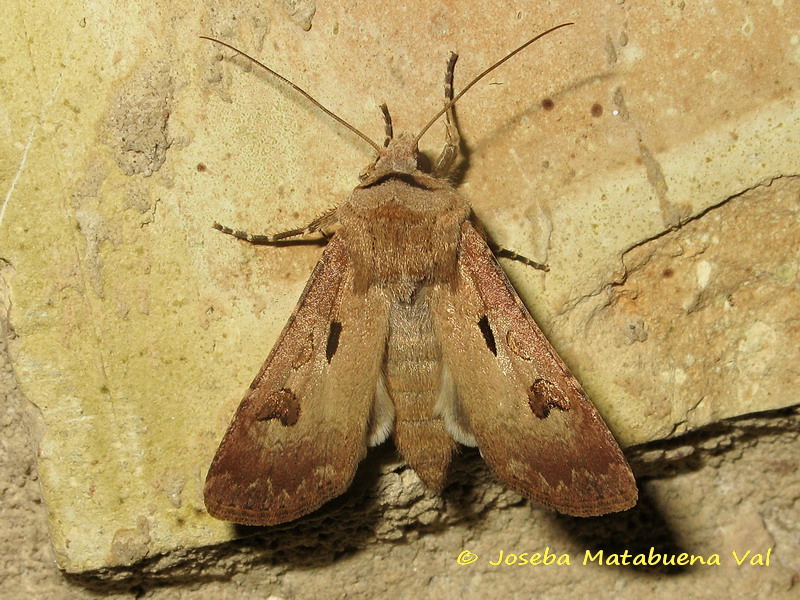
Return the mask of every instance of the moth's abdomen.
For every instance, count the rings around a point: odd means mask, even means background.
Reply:
[[[441,351],[433,330],[430,314],[423,289],[411,303],[395,302],[390,309],[390,328],[383,371],[387,390],[395,408],[395,421],[394,438],[397,449],[426,485],[433,489],[439,489],[443,486],[455,444],[435,410],[442,374]]]

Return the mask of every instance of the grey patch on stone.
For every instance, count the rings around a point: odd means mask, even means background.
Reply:
[[[624,95],[621,87],[617,87],[614,91],[612,101],[617,108],[618,116],[624,121],[629,121],[630,115],[626,105]]]
[[[314,0],[284,0],[284,3],[290,12],[290,17],[293,22],[304,30],[309,31],[312,25],[312,21],[316,11],[316,4]]]
[[[174,82],[166,63],[154,62],[138,68],[123,82],[119,85],[104,121],[105,142],[112,150],[115,161],[124,174],[149,176],[160,169],[166,159],[166,153],[171,144],[168,126],[173,103]]]
[[[616,49],[610,35],[607,35],[605,41],[606,58],[608,66],[614,65],[618,59]]]

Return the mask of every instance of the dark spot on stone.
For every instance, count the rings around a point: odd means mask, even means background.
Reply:
[[[554,108],[554,104],[553,100],[549,98],[545,98],[541,103],[542,108],[547,111],[551,110]]]
[[[594,117],[598,117],[602,116],[603,112],[603,108],[601,104],[597,103],[594,103],[591,107],[590,111],[592,116]]]

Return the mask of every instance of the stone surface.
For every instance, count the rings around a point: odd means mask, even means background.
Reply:
[[[797,404],[798,198],[800,15],[793,3],[678,2],[647,6],[622,2],[513,7],[478,1],[376,9],[369,3],[316,5],[304,2],[169,6],[65,2],[56,7],[18,5],[5,23],[2,177],[5,192],[0,209],[0,257],[13,363],[38,444],[38,467],[56,559],[61,568],[123,580],[140,576],[178,580],[206,563],[195,550],[244,533],[205,515],[200,492],[206,468],[232,412],[286,319],[320,251],[318,247],[253,248],[210,229],[213,220],[260,233],[299,226],[344,199],[370,158],[368,147],[279,82],[195,36],[216,35],[259,57],[375,139],[382,138],[379,102],[389,103],[397,130],[417,130],[440,106],[443,69],[449,50],[460,52],[456,87],[534,33],[566,19],[577,22],[521,54],[472,90],[459,106],[459,121],[468,152],[461,189],[496,242],[550,265],[546,275],[518,264],[503,263],[521,294],[625,445],[652,443],[733,417]],[[323,550],[331,556],[376,547],[371,559],[349,559],[355,572],[436,555],[446,589],[479,589],[504,575],[455,573],[451,555],[472,535],[459,511],[478,514],[490,541],[514,546],[510,531],[580,547],[581,540],[524,528],[530,518],[558,523],[560,518],[524,507],[488,477],[474,454],[465,457],[453,485],[476,479],[454,503],[427,493],[383,450],[365,466],[367,487],[342,499],[343,506],[377,506],[371,529]],[[714,473],[705,482],[749,524],[767,523],[758,543],[784,541],[786,525],[797,521],[797,440],[778,436],[776,451],[751,450],[774,466],[789,495],[763,506],[716,489]],[[260,588],[279,578],[286,596],[306,573],[286,557],[316,535],[344,536],[334,521],[268,541],[282,552]],[[681,537],[704,522],[679,508],[694,479],[685,474],[652,510],[682,519]],[[772,587],[779,592],[798,567],[784,554]],[[434,126],[421,145],[431,155],[441,146],[442,129]],[[697,546],[729,553],[734,533]],[[637,470],[670,456],[641,458]],[[217,574],[247,559],[234,555]]]

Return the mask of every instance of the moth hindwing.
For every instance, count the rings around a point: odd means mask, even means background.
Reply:
[[[218,225],[220,230],[251,241],[268,243],[296,235],[310,234],[338,224],[293,313],[234,416],[209,469],[204,492],[208,512],[217,518],[252,525],[271,525],[289,521],[313,511],[348,488],[367,449],[392,435],[398,450],[427,486],[440,490],[458,443],[478,447],[499,480],[538,504],[571,515],[592,516],[631,508],[638,498],[635,480],[619,446],[576,380],[534,322],[471,221],[471,209],[448,179],[458,153],[458,135],[454,125],[453,103],[482,76],[533,41],[538,36],[477,77],[453,99],[452,84],[455,54],[447,66],[445,109],[447,141],[432,173],[418,167],[418,142],[433,120],[417,136],[393,135],[390,115],[384,105],[387,140],[381,147],[346,123],[376,149],[377,156],[347,201],[306,227],[272,236],[253,236]]]

